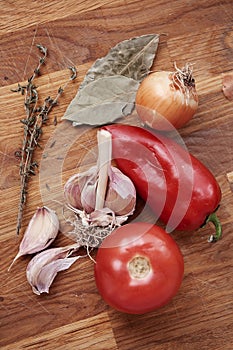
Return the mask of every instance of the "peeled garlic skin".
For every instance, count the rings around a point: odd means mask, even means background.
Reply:
[[[105,202],[105,206],[113,211],[117,215],[129,215],[134,211],[136,202],[136,191],[134,186],[131,180],[118,169],[118,168],[111,166],[109,170],[109,183],[107,191]]]

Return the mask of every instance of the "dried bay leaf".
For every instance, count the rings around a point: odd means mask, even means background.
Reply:
[[[159,39],[159,34],[149,34],[132,38],[128,40],[123,41],[119,43],[114,47],[110,49],[109,53],[105,56],[99,59],[97,59],[87,73],[84,79],[79,88],[81,89],[88,84],[102,77],[106,76],[119,75],[123,75],[136,80],[140,81],[144,79],[149,72],[155,56],[158,47]]]
[[[97,59],[87,73],[76,95],[68,107],[62,119],[66,119],[72,121],[74,126],[83,124],[90,125],[101,125],[113,122],[119,118],[127,115],[131,113],[133,109],[137,90],[140,82],[147,76],[149,72],[157,51],[159,40],[159,34],[149,34],[132,38],[121,42],[111,49],[107,55],[99,59]]]
[[[83,89],[79,91],[77,98],[74,98],[68,107],[63,118],[72,121],[74,126],[85,124],[90,125],[101,125],[112,122],[125,115],[130,114],[134,107],[135,96],[139,85],[139,82],[133,79],[123,76],[116,75],[114,76],[102,77],[90,84],[86,85]]]

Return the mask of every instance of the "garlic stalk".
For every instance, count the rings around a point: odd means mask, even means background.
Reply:
[[[58,272],[66,270],[75,262],[83,256],[73,256],[71,255],[79,249],[79,245],[75,244],[76,245],[70,245],[65,247],[53,248],[48,249],[35,255],[29,263],[26,270],[26,276],[28,281],[31,286],[34,293],[38,295],[42,293],[49,293],[49,289]]]
[[[36,253],[46,248],[53,242],[57,235],[59,230],[59,221],[57,216],[55,212],[49,208],[45,206],[41,207],[38,207],[35,213],[31,219],[26,230],[19,246],[19,250],[8,270],[9,270],[15,261],[20,257],[27,254],[31,254]]]
[[[112,138],[111,133],[106,130],[101,130],[97,132],[98,150],[98,158],[97,165],[90,168],[88,171],[74,175],[66,182],[64,189],[64,194],[67,202],[71,210],[77,214],[81,218],[83,226],[99,226],[103,227],[110,226],[118,226],[128,219],[129,215],[133,214],[136,203],[136,191],[132,181],[119,170],[111,165],[112,153]]]
[[[108,176],[108,172],[111,164],[112,152],[112,140],[111,135],[108,131],[104,130],[100,130],[102,131],[98,131],[97,136],[99,156],[97,165],[99,170],[98,175],[98,180],[96,194],[95,210],[100,210],[104,208],[106,191],[107,190]]]

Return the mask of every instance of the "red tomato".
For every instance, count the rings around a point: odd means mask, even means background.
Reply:
[[[155,225],[140,222],[142,223],[132,223],[124,225],[118,228],[104,240],[97,252],[95,268],[95,278],[97,287],[102,297],[109,305],[118,310],[123,312],[135,314],[142,314],[153,310],[163,306],[169,302],[179,289],[183,278],[184,268],[183,256],[178,246],[172,237],[161,228]]]

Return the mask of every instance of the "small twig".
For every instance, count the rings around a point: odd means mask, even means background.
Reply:
[[[41,145],[38,142],[42,133],[42,127],[47,122],[49,113],[50,113],[54,106],[58,105],[58,100],[64,91],[65,88],[59,87],[56,97],[53,100],[49,95],[44,101],[43,106],[38,106],[39,95],[38,94],[37,88],[34,84],[35,78],[41,74],[41,68],[45,63],[48,51],[47,48],[39,44],[37,47],[43,55],[39,59],[37,67],[34,70],[33,75],[29,78],[26,86],[22,86],[18,83],[18,88],[12,91],[21,93],[24,97],[24,103],[26,118],[21,120],[24,127],[24,134],[21,153],[20,170],[21,183],[20,192],[19,208],[18,212],[16,232],[19,234],[21,227],[23,212],[27,197],[27,187],[29,179],[32,175],[35,175],[35,169],[39,166],[33,159],[35,149]],[[69,80],[74,80],[77,75],[76,67],[70,67],[71,72],[72,74]]]
[[[36,86],[33,84],[34,80],[40,73],[41,66],[44,64],[47,56],[47,48],[39,44],[37,46],[43,56],[39,58],[38,66],[34,70],[33,75],[29,78],[26,86],[22,86],[18,83],[18,91],[22,93],[25,97],[24,100],[24,104],[26,119],[20,121],[24,124],[24,134],[22,148],[21,152],[20,173],[21,179],[20,198],[18,215],[17,220],[17,227],[16,229],[18,235],[21,228],[22,217],[24,206],[26,202],[27,192],[27,182],[33,170],[31,165],[32,155],[33,151],[32,142],[29,142],[29,136],[31,140],[33,134],[35,132],[31,132],[31,128],[34,127],[36,120],[35,114],[37,110],[38,94]]]
[[[77,76],[77,70],[75,66],[72,66],[68,68],[70,69],[72,74],[70,78],[70,80],[75,80]]]

